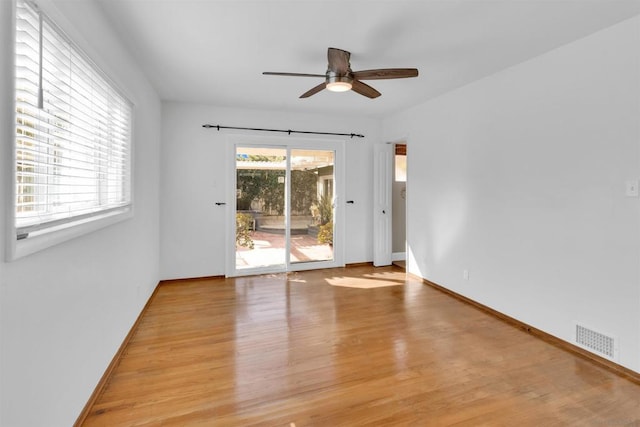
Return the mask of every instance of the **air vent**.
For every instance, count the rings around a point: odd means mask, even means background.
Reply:
[[[575,342],[584,348],[611,360],[616,360],[616,340],[615,338],[596,331],[585,326],[584,325],[576,324],[575,333]]]

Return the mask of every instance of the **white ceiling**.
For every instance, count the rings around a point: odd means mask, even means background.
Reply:
[[[414,105],[585,36],[640,13],[640,0],[386,0],[382,1],[320,0],[97,0],[164,100],[204,103],[232,107],[289,110],[301,112],[353,114],[380,117]],[[353,92],[331,93],[326,90],[304,100],[298,96],[323,80],[315,78],[263,76],[262,71],[278,71],[322,74],[326,71],[328,46],[350,51],[352,70],[394,67],[416,67],[421,76],[411,79],[368,81],[383,94],[372,101]]]

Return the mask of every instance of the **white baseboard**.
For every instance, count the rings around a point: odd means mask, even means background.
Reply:
[[[406,260],[406,252],[395,252],[397,253],[392,253],[392,261],[399,261]]]

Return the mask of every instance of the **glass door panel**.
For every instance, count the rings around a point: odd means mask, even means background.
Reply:
[[[250,269],[269,270],[276,268],[286,269],[286,187],[285,180],[287,168],[287,150],[283,148],[255,147],[236,147],[235,159],[236,179],[236,222],[235,267],[238,271]]]
[[[335,258],[333,245],[334,235],[334,161],[335,155],[334,151],[306,149],[291,149],[290,175],[291,179],[290,192],[290,238],[289,242],[290,258],[290,264],[310,262],[331,261]]]

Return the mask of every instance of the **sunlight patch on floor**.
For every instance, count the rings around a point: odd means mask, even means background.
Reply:
[[[388,272],[383,273],[375,273],[359,277],[334,277],[325,279],[327,283],[333,286],[347,287],[363,289],[368,289],[395,286],[400,286],[405,284],[405,277],[404,273]]]

